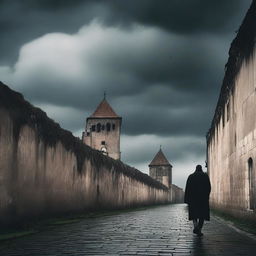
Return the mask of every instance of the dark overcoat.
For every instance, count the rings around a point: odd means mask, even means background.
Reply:
[[[189,220],[198,219],[196,218],[201,218],[205,220],[210,220],[209,207],[209,197],[211,189],[211,186],[209,178],[207,173],[205,173],[201,170],[196,170],[195,172],[188,177],[185,190],[185,195],[184,202],[188,204],[189,212]]]

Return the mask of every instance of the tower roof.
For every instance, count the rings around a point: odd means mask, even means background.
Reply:
[[[149,165],[150,166],[171,166],[171,165],[160,148],[160,149],[153,159]]]
[[[106,117],[113,118],[120,118],[115,112],[109,104],[105,98],[104,98],[98,106],[95,111],[90,117],[93,118],[108,118]]]

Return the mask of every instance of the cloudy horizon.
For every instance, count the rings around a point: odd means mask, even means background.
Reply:
[[[188,1],[172,0],[163,4],[159,1],[147,0],[136,1],[98,0],[64,0],[12,1],[0,0],[0,27],[2,33],[0,67],[0,79],[13,89],[22,93],[26,99],[43,110],[64,128],[72,131],[75,136],[81,137],[86,118],[92,113],[103,98],[103,92],[107,91],[107,99],[117,114],[123,117],[121,143],[122,161],[148,174],[148,165],[158,151],[161,144],[164,153],[173,166],[173,183],[184,188],[187,176],[194,170],[196,163],[204,166],[206,148],[205,136],[212,120],[220,89],[228,56],[229,47],[250,5],[251,0],[237,0],[209,1],[193,0]]]

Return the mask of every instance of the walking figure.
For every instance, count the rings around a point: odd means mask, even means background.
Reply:
[[[188,204],[189,214],[189,220],[193,220],[194,227],[193,232],[199,236],[202,236],[203,234],[201,231],[205,220],[210,221],[209,206],[209,197],[211,189],[211,186],[208,174],[203,172],[201,165],[197,165],[195,172],[188,177],[185,190],[185,198],[184,202]]]

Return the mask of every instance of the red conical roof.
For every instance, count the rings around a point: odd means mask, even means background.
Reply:
[[[120,118],[115,112],[109,104],[105,98],[104,98],[98,106],[95,111],[90,117],[103,118],[108,118],[106,117],[115,118]]]
[[[149,165],[150,166],[162,166],[160,165],[167,166],[171,166],[171,165],[163,153],[161,149],[160,149],[158,153],[155,156]]]

